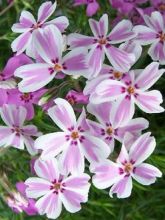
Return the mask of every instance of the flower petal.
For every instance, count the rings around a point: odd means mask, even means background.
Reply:
[[[99,161],[104,159],[108,157],[111,152],[111,151],[108,145],[103,141],[96,137],[90,135],[86,133],[85,135],[84,133],[84,138],[81,144],[82,149],[86,158],[87,158],[90,163],[95,162],[99,162]]]
[[[113,197],[113,194],[116,194],[117,196],[117,198],[126,198],[130,196],[131,195],[132,187],[132,180],[131,176],[126,176],[118,182],[114,184],[111,188],[110,193],[110,197]]]
[[[12,42],[11,47],[13,51],[13,52],[17,52],[17,56],[18,55],[24,52],[30,44],[31,43],[32,35],[30,31],[27,31],[23,33]]]
[[[157,32],[156,32],[152,29],[143,25],[138,25],[136,26],[135,26],[133,30],[134,30],[134,31],[137,35],[136,39],[138,43],[139,42],[142,45],[148,45],[154,42],[157,38]]]
[[[44,161],[40,159],[36,160],[34,165],[34,169],[36,173],[39,177],[47,180],[51,182],[51,181],[58,180],[59,178],[59,173],[57,160],[55,158],[51,158],[53,159],[50,159],[46,161]]]
[[[151,90],[153,91],[142,92],[140,91],[135,99],[135,103],[137,104],[140,109],[147,113],[157,113],[164,112],[164,108],[159,105],[163,102],[161,93],[160,92],[156,90]]]
[[[61,33],[58,28],[52,25],[50,25],[44,28],[44,30],[42,29],[39,31],[34,32],[34,41],[37,49],[37,53],[41,56],[44,61],[50,64],[51,64],[57,60],[58,62],[56,63],[60,62],[62,56],[63,40]]]
[[[94,37],[91,37],[83,35],[77,33],[73,33],[73,34],[68,35],[67,44],[70,45],[70,49],[76,48],[79,47],[86,47],[88,49],[89,47],[90,49],[93,44],[94,42]]]
[[[54,193],[50,192],[51,193],[48,193],[41,198],[36,202],[36,207],[40,215],[42,215],[46,214],[48,218],[53,219],[55,219],[59,217],[61,213],[62,209],[62,203],[59,197],[59,196]]]
[[[34,17],[30,12],[26,11],[22,11],[19,21],[21,25],[22,25],[26,28],[30,28],[34,25],[32,24],[36,24],[36,21]]]
[[[150,137],[150,132],[147,132],[139,137],[131,147],[129,153],[129,158],[134,162],[134,166],[137,165],[138,165],[148,158],[152,153],[154,150],[156,146],[155,138],[154,137]]]
[[[81,147],[79,143],[75,144],[71,144],[70,142],[69,146],[65,147],[65,149],[61,155],[60,154],[59,162],[60,166],[60,170],[62,174],[67,175],[69,173],[74,174],[72,175],[77,175],[84,172],[85,165],[84,164],[84,155],[82,151]]]
[[[40,137],[36,139],[35,144],[35,148],[37,149],[41,149],[43,150],[41,156],[41,158],[45,160],[45,159],[49,159],[54,157],[58,155],[63,149],[66,144],[66,138],[64,132],[54,132],[56,133],[52,133],[41,136]]]
[[[26,186],[27,184],[26,193],[27,197],[32,198],[37,198],[42,196],[50,192],[50,188],[51,184],[49,181],[36,177],[30,177],[32,178],[28,178],[25,182]]]
[[[43,23],[52,15],[56,8],[57,3],[55,1],[53,5],[51,1],[48,1],[44,3],[39,7],[38,14],[38,22]]]
[[[165,65],[165,44],[161,42],[158,40],[154,42],[151,46],[148,51],[148,53],[154,61],[159,61],[160,64]]]
[[[131,22],[128,20],[123,20],[121,21],[113,28],[108,37],[108,41],[109,40],[111,44],[116,44],[121,43],[125,41],[127,41],[135,37],[136,35],[132,30],[133,26]]]
[[[98,44],[95,44],[91,49],[88,55],[88,62],[90,69],[90,75],[86,77],[89,78],[93,78],[97,76],[102,68],[104,59],[105,57],[103,48]]]
[[[135,55],[130,53],[125,52],[125,51],[110,45],[111,44],[107,44],[105,48],[105,52],[110,62],[115,69],[122,72],[127,72],[131,67],[135,61]]]
[[[114,80],[112,80],[108,79],[103,81],[96,87],[95,92],[97,95],[96,97],[92,96],[92,98],[90,98],[92,103],[97,104],[106,102],[113,101],[121,96],[123,96],[122,89],[122,88],[126,86],[121,82]]]
[[[108,27],[108,16],[109,15],[105,14],[100,18],[99,22],[93,19],[89,19],[89,24],[92,31],[95,37],[105,37],[107,35]]]
[[[147,66],[139,75],[136,79],[135,82],[138,88],[145,90],[149,89],[162,75],[165,71],[165,69],[161,70],[159,70],[159,63],[155,62],[153,62]]]
[[[154,30],[158,32],[160,32],[164,31],[164,23],[163,18],[160,12],[156,11],[155,11],[151,13],[151,17],[150,17],[146,15],[145,14],[144,19],[147,25]]]
[[[46,27],[47,25],[51,25],[51,24],[56,26],[61,32],[65,32],[64,31],[69,25],[69,21],[67,17],[65,16],[62,16],[58,17],[50,21],[45,23]]]
[[[37,63],[33,64],[25,65],[19,68],[15,71],[14,75],[23,79],[18,85],[19,86],[19,90],[24,93],[33,92],[40,89],[46,85],[54,78],[56,73],[55,72],[51,74],[50,75],[49,67],[50,69],[50,65],[42,63]]]
[[[48,113],[49,115],[52,119],[58,126],[60,128],[65,131],[68,131],[69,128],[74,127],[75,127],[76,123],[76,117],[72,107],[69,102],[64,99],[60,98],[58,98],[54,100],[54,101],[56,105],[48,110]]]
[[[123,126],[127,124],[129,120],[131,120],[134,114],[135,110],[134,100],[133,100],[132,96],[128,97],[126,96],[121,96],[117,101],[113,103],[110,117],[111,119],[111,123],[113,124],[114,128],[117,128]]]
[[[115,163],[109,160],[105,160],[100,163],[95,165],[91,165],[91,167],[90,169],[92,173],[96,173],[95,174],[92,179],[92,181],[95,187],[97,187],[99,189],[105,189],[109,187],[120,180],[120,179],[124,177],[119,173],[119,168],[118,164]]]
[[[162,175],[162,174],[159,169],[154,166],[151,165],[146,163],[143,163],[141,164],[134,169],[134,173],[132,175],[135,180],[143,185],[149,185],[155,182],[156,181],[156,177],[161,177]]]
[[[63,70],[64,73],[70,75],[76,76],[83,75],[85,77],[87,77],[89,72],[89,69],[87,61],[87,50],[82,48],[76,48],[78,49],[73,49],[73,50],[63,57],[63,65],[66,67]]]

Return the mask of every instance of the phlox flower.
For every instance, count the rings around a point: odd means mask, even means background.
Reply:
[[[98,3],[97,0],[74,0],[74,6],[87,5],[86,12],[87,16],[92,16],[97,13],[97,12],[99,9],[100,8]]]
[[[137,37],[136,38],[141,45],[151,45],[148,51],[148,53],[154,61],[159,61],[163,66],[165,63],[165,22],[161,13],[156,11],[157,12],[152,12],[150,17],[147,15],[144,16],[144,19],[147,26],[141,25],[139,25],[135,26],[133,30],[137,33]]]
[[[16,213],[20,213],[25,212],[25,213],[30,216],[39,214],[38,213],[37,210],[35,206],[35,200],[27,198],[25,193],[26,187],[26,185],[22,182],[18,182],[16,185],[18,192],[14,192],[10,194],[10,195],[6,197],[6,201],[9,207]]]
[[[82,92],[78,92],[74,90],[70,90],[67,94],[66,96],[66,100],[72,105],[77,104],[87,104],[88,102],[88,96],[85,96]]]
[[[50,25],[43,30],[42,29],[35,33],[36,37],[34,38],[36,39],[35,43],[37,50],[44,62],[25,65],[19,68],[15,72],[15,76],[19,77],[23,79],[18,85],[20,91],[25,93],[28,92],[33,92],[43,87],[53,80],[57,73],[62,72],[68,75],[78,75],[82,74],[86,75],[88,72],[88,66],[86,60],[86,55],[87,51],[83,49],[75,49],[68,53],[64,56],[62,56],[63,48],[63,38],[60,32],[56,27]]]
[[[100,189],[105,189],[111,187],[110,194],[111,198],[115,193],[118,198],[125,198],[131,196],[132,186],[132,178],[138,182],[143,185],[149,185],[155,182],[157,177],[162,177],[162,172],[154,166],[144,162],[152,153],[154,151],[156,144],[154,137],[150,137],[150,133],[149,132],[140,136],[132,145],[129,150],[123,142],[123,145],[121,151],[115,163],[109,160],[107,160],[99,164],[91,166],[91,171],[95,174],[92,181],[95,186]]]
[[[131,22],[127,20],[123,20],[116,25],[108,35],[108,16],[109,15],[105,14],[99,19],[101,20],[97,21],[93,19],[89,19],[89,24],[92,31],[95,37],[81,35],[81,34],[74,33],[69,35],[68,38],[68,43],[70,46],[70,48],[77,48],[84,47],[90,49],[88,57],[89,66],[91,67],[91,75],[94,76],[98,76],[96,75],[100,72],[106,53],[106,55],[113,67],[119,71],[128,71],[135,60],[135,56],[132,54],[126,52],[121,49],[118,48],[113,46],[115,44],[119,44],[123,42],[127,41],[135,37],[135,33],[132,30],[132,24]]]
[[[129,121],[128,122],[125,126],[122,126],[122,122],[121,121],[117,121],[117,117],[115,122],[113,117],[112,107],[112,103],[103,103],[98,105],[89,104],[87,107],[88,112],[94,115],[98,121],[98,122],[93,121],[88,119],[87,121],[90,128],[91,132],[94,136],[99,137],[107,143],[113,152],[115,144],[115,140],[117,140],[122,143],[124,138],[124,136],[127,132],[131,133],[133,141],[138,136],[139,136],[142,130],[148,128],[149,123],[148,122],[148,121],[143,118],[136,118]]]
[[[40,132],[39,133],[36,126],[32,125],[24,125],[24,122],[26,118],[27,112],[27,110],[23,107],[21,106],[9,105],[6,104],[2,106],[0,113],[2,119],[6,125],[7,126],[0,126],[0,147],[7,147],[11,146],[20,149],[24,149],[25,145],[29,153],[33,155],[37,153],[38,152],[34,147],[34,141],[32,137],[36,137],[42,134]]]
[[[26,108],[27,112],[27,116],[26,118],[27,120],[31,120],[34,116],[35,111],[34,110],[34,106],[35,104],[38,105],[38,103],[41,97],[46,91],[46,89],[41,89],[37,91],[28,93],[23,93],[21,92],[17,89],[10,89],[12,90],[8,90],[8,99],[7,104],[13,104],[18,106],[22,106]]]
[[[16,33],[21,33],[21,35],[14,40],[11,45],[13,52],[17,52],[17,54],[20,54],[26,50],[26,53],[31,56],[34,57],[35,49],[35,44],[33,41],[34,37],[34,33],[41,29],[43,29],[47,26],[52,25],[56,26],[59,30],[63,32],[67,27],[69,23],[68,19],[64,16],[59,17],[47,22],[48,18],[53,14],[56,8],[57,2],[53,3],[50,1],[46,1],[46,2],[42,4],[39,8],[38,12],[38,16],[37,21],[31,13],[27,11],[23,11],[20,16],[19,23],[14,24],[12,27],[12,31]]]
[[[85,167],[84,162],[84,157],[90,162],[95,162],[99,161],[108,157],[110,153],[110,149],[107,144],[98,137],[92,136],[88,131],[89,129],[86,123],[86,117],[84,109],[76,122],[76,117],[72,107],[66,100],[59,98],[55,99],[56,105],[48,110],[48,114],[57,125],[63,132],[57,132],[48,134],[41,136],[36,140],[35,145],[35,149],[42,149],[41,158],[45,160],[59,155],[59,161],[61,172],[65,174],[70,172],[73,174],[83,173]]]
[[[159,63],[153,62],[147,66],[144,70],[139,70],[131,71],[123,77],[122,81],[113,80],[109,79],[103,80],[93,91],[90,97],[90,101],[94,104],[98,104],[106,102],[113,102],[113,109],[112,109],[114,120],[123,123],[123,125],[129,121],[133,117],[135,110],[135,104],[143,111],[147,113],[159,113],[164,111],[164,108],[159,105],[163,102],[161,93],[159,91],[155,90],[148,91],[149,88],[161,77],[165,70],[163,69],[159,69]]]
[[[133,10],[137,8],[142,4],[147,2],[149,0],[109,0],[112,6],[112,7],[116,8],[119,12],[127,15],[128,14]]]
[[[53,219],[58,218],[61,213],[62,209],[62,204],[67,211],[73,213],[78,212],[81,208],[81,203],[87,202],[88,198],[88,193],[90,185],[88,182],[90,178],[89,175],[82,173],[82,174],[66,176],[61,175],[58,166],[57,160],[54,158],[47,161],[37,160],[34,166],[35,171],[38,177],[33,177],[26,179],[25,184],[27,185],[26,194],[29,198],[33,198],[35,199],[39,198],[37,202],[36,201],[36,206],[40,215],[46,214],[48,218]]]
[[[0,100],[0,106],[7,103],[8,95],[8,90],[15,88],[16,88],[17,85],[15,80],[14,77],[14,71],[19,67],[25,64],[27,64],[31,62],[31,61],[26,55],[22,54],[18,56],[14,56],[10,58],[9,59],[6,64],[3,70],[0,70],[0,91],[1,95]]]
[[[159,11],[162,15],[164,19],[165,22],[165,1],[163,0],[150,0],[152,11]]]

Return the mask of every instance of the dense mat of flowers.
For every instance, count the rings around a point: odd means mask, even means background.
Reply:
[[[110,31],[108,14],[104,13],[98,21],[89,17],[89,23],[84,26],[92,31],[88,36],[81,33],[67,33],[70,21],[66,16],[53,16],[57,6],[57,2],[46,1],[40,5],[36,18],[30,11],[23,10],[17,23],[13,24],[11,31],[17,34],[10,47],[14,53],[0,73],[0,114],[2,122],[0,128],[0,145],[1,149],[15,148],[21,151],[26,150],[31,156],[31,176],[16,183],[16,190],[3,198],[10,208],[16,213],[24,212],[28,215],[45,215],[52,220],[59,217],[63,208],[72,213],[78,212],[82,207],[82,203],[88,202],[91,185],[98,189],[103,190],[107,189],[110,197],[116,197],[120,199],[130,197],[133,189],[133,179],[143,185],[150,185],[163,175],[161,170],[146,161],[154,152],[156,145],[156,140],[149,131],[150,127],[149,121],[144,116],[148,114],[158,114],[164,112],[162,105],[163,99],[161,92],[153,88],[154,84],[161,78],[165,71],[163,67],[165,63],[165,18],[163,9],[165,5],[164,1],[151,1],[149,7],[141,7],[147,0],[136,1],[110,0],[111,6],[118,10],[117,15],[113,22],[113,27]],[[99,0],[74,0],[74,7],[86,5],[86,16],[92,16],[100,10]],[[149,54],[151,62],[145,66],[135,67],[142,57],[144,52]],[[39,114],[47,118],[44,131],[41,132],[42,117],[34,123],[34,117]],[[59,96],[59,91],[64,90],[68,85],[72,88],[65,94]],[[136,117],[136,111],[144,112],[143,117]],[[8,154],[12,153],[12,149],[9,149]],[[14,4],[14,0],[7,3]],[[142,47],[148,45],[147,50]],[[53,84],[59,82],[57,86]],[[8,178],[4,176],[4,181]]]

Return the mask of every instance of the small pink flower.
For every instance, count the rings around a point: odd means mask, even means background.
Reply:
[[[97,162],[108,157],[110,153],[110,149],[107,144],[98,138],[93,136],[88,132],[89,130],[88,126],[86,123],[86,118],[85,111],[83,110],[77,121],[72,106],[65,100],[58,97],[55,101],[56,105],[48,110],[48,114],[57,125],[63,132],[57,132],[44,135],[38,138],[35,143],[35,149],[43,149],[41,156],[44,159],[48,159],[59,155],[59,160],[61,172],[65,174],[70,172],[73,174],[78,174],[84,172],[85,165],[84,162],[84,157],[90,162]]]
[[[23,125],[26,118],[27,112],[27,111],[24,107],[20,106],[18,107],[14,105],[9,105],[5,104],[1,109],[0,114],[2,119],[7,126],[0,126],[0,146],[7,147],[12,146],[19,149],[24,149],[25,145],[29,153],[33,155],[37,153],[38,152],[34,147],[34,141],[31,137],[37,137],[42,134],[40,133],[39,133],[36,126],[32,125]]]
[[[62,209],[62,204],[64,205],[65,209],[69,212],[73,213],[78,212],[81,208],[81,203],[87,202],[88,198],[88,193],[90,185],[88,182],[90,178],[89,175],[85,174],[84,173],[72,176],[64,176],[60,174],[58,167],[57,160],[54,158],[47,161],[37,160],[34,167],[36,174],[40,177],[33,177],[26,179],[25,184],[27,185],[26,194],[29,198],[33,198],[35,199],[39,198],[37,202],[36,201],[36,206],[40,215],[46,214],[48,218],[54,219],[58,218],[61,213]]]
[[[16,213],[20,213],[25,212],[28,216],[36,215],[38,214],[37,210],[35,206],[35,200],[27,198],[25,193],[26,187],[26,185],[22,182],[18,182],[16,185],[18,192],[12,192],[10,195],[6,197],[6,201],[9,207]]]
[[[0,70],[0,94],[1,92],[0,101],[0,106],[7,103],[8,97],[8,91],[11,89],[16,88],[16,82],[14,78],[14,71],[19,67],[25,64],[31,63],[32,62],[26,55],[22,54],[21,55],[12,57],[8,60],[6,65],[3,70]]]
[[[21,14],[20,18],[20,22],[13,25],[12,27],[12,31],[16,33],[21,33],[21,35],[14,40],[11,46],[13,50],[13,52],[17,52],[17,54],[20,54],[26,50],[26,53],[30,56],[34,57],[35,51],[34,34],[35,33],[39,31],[37,30],[43,29],[47,26],[52,25],[56,26],[59,30],[63,32],[67,27],[69,23],[68,19],[64,16],[59,17],[47,22],[46,21],[54,12],[56,8],[57,3],[56,2],[52,4],[52,2],[51,1],[47,1],[41,5],[38,11],[38,15],[37,22],[34,17],[31,13],[27,11],[23,11]]]
[[[139,25],[135,26],[133,30],[137,33],[137,37],[136,40],[142,45],[151,45],[149,49],[148,53],[154,61],[159,61],[163,66],[165,63],[165,22],[161,13],[156,11],[151,14],[151,17],[150,17],[146,15],[144,17],[145,22],[147,26],[141,25]]]
[[[148,132],[139,137],[134,143],[128,151],[124,143],[121,150],[121,151],[117,159],[116,163],[109,160],[104,161],[102,163],[91,166],[91,171],[95,173],[93,179],[93,183],[97,188],[102,189],[107,188],[111,186],[110,193],[111,198],[115,192],[118,198],[125,198],[131,196],[132,186],[132,178],[138,182],[143,185],[148,185],[152,184],[156,181],[156,177],[161,177],[162,173],[156,167],[146,163],[143,163],[152,153],[154,150],[156,145],[154,137],[150,137],[150,133]]]
[[[87,16],[92,16],[97,13],[97,12],[99,9],[100,8],[98,3],[97,0],[74,0],[74,6],[87,5],[87,7],[86,12]]]
[[[97,76],[97,75],[100,71],[105,58],[105,53],[114,68],[120,71],[128,71],[135,60],[134,54],[130,54],[120,49],[113,46],[115,44],[119,44],[123,42],[127,41],[135,37],[136,36],[134,32],[132,30],[132,24],[131,22],[127,20],[123,20],[117,24],[109,34],[108,33],[108,16],[109,15],[105,14],[99,19],[101,20],[97,21],[93,19],[89,19],[89,24],[94,35],[94,37],[89,36],[85,36],[80,34],[75,33],[68,36],[68,44],[69,44],[71,48],[77,48],[84,47],[90,49],[90,51],[88,57],[89,65],[91,68],[91,75],[92,77]]]
[[[26,108],[27,112],[27,116],[26,118],[27,120],[31,120],[34,116],[34,104],[38,104],[39,101],[41,97],[46,91],[46,89],[42,89],[35,92],[27,93],[22,93],[17,89],[10,89],[12,90],[8,90],[8,99],[7,103],[10,104],[14,104],[18,106],[22,106]]]
[[[37,48],[38,52],[43,60],[43,62],[26,65],[19,68],[15,71],[15,76],[19,77],[23,79],[18,85],[21,92],[33,92],[43,87],[53,80],[58,73],[62,72],[67,75],[78,75],[82,74],[86,75],[89,72],[88,67],[86,60],[86,56],[87,52],[85,49],[75,49],[68,53],[64,56],[62,56],[63,50],[63,38],[60,32],[56,27],[50,25],[43,30],[35,32],[36,39],[35,44]]]
[[[66,100],[72,105],[79,104],[88,104],[88,96],[85,96],[82,92],[78,92],[74,90],[70,90],[67,94],[66,96]]]
[[[132,138],[139,136],[142,130],[148,128],[148,121],[143,118],[136,118],[129,121],[128,122],[125,126],[122,126],[122,125],[121,121],[114,121],[115,118],[111,116],[113,116],[112,107],[111,103],[101,103],[103,104],[95,105],[89,104],[87,107],[88,112],[94,115],[98,121],[98,122],[93,121],[88,119],[87,121],[93,135],[97,137],[99,137],[107,143],[112,151],[114,150],[115,142],[116,139],[122,143],[126,132],[130,132],[132,136]]]
[[[159,63],[155,62],[149,64],[140,74],[138,70],[131,71],[123,77],[122,81],[107,79],[103,80],[93,91],[90,97],[90,101],[95,104],[98,104],[106,102],[113,102],[113,111],[112,109],[114,120],[123,123],[123,125],[129,121],[133,117],[135,110],[135,104],[137,104],[140,109],[147,113],[159,113],[164,111],[164,108],[159,105],[162,103],[162,96],[160,92],[156,90],[148,91],[149,88],[161,77],[165,70],[163,69],[159,70]]]

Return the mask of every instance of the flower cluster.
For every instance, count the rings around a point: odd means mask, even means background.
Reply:
[[[25,211],[28,215],[46,214],[48,218],[55,219],[61,214],[62,206],[69,212],[74,213],[81,209],[81,203],[88,202],[88,191],[92,182],[97,189],[105,189],[110,187],[110,197],[114,194],[119,198],[126,198],[130,196],[133,187],[132,178],[143,185],[149,185],[155,182],[157,177],[162,177],[161,171],[153,165],[144,162],[153,152],[156,146],[155,138],[148,132],[143,131],[149,127],[149,122],[144,118],[135,116],[136,106],[142,111],[150,114],[164,112],[164,108],[160,106],[163,101],[160,91],[151,88],[164,73],[165,69],[159,68],[160,64],[165,64],[165,23],[162,15],[159,11],[152,12],[151,16],[144,15],[145,24],[134,26],[130,20],[122,19],[110,32],[108,22],[108,15],[104,14],[99,20],[89,19],[89,23],[93,36],[87,36],[79,33],[63,34],[69,24],[68,17],[62,16],[49,20],[56,8],[56,2],[47,1],[40,6],[37,19],[28,11],[22,12],[18,23],[12,25],[12,31],[20,34],[12,43],[11,48],[16,54],[10,59],[0,75],[0,90],[1,94],[0,103],[1,108],[0,112],[1,118],[6,125],[0,126],[0,146],[5,148],[11,146],[22,150],[26,147],[28,152],[36,157],[32,167],[34,177],[28,178],[23,185],[17,185],[19,192],[7,198],[8,205],[16,212]],[[35,108],[37,104],[41,113],[47,116],[48,124],[53,121],[55,130],[39,132],[37,126],[37,119],[34,126],[28,122],[36,116]],[[151,45],[148,52],[153,61],[142,69],[134,68],[134,64],[142,57],[143,45]],[[109,1],[122,11],[126,13],[145,1],[128,1],[126,8],[121,0],[119,1]],[[75,1],[75,5],[87,4],[87,14],[91,16],[99,9],[98,1]],[[62,98],[57,96],[58,90],[62,90],[71,83],[71,89]],[[116,147],[116,142],[121,145],[120,153],[115,161]],[[90,176],[93,172],[94,174],[90,184]]]

